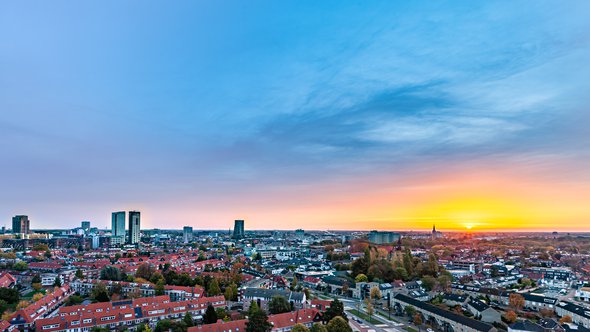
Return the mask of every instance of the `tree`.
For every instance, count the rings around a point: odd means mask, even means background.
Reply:
[[[183,319],[183,321],[187,327],[191,327],[194,326],[194,321],[190,313],[187,311]]]
[[[21,300],[16,306],[16,310],[18,311],[19,310],[24,309],[30,305],[31,304],[30,302],[25,300]]]
[[[257,302],[252,300],[250,303],[250,305],[248,311],[248,317],[252,316],[256,311],[260,310],[259,306],[258,306]]]
[[[6,303],[11,304],[16,304],[19,300],[20,296],[19,292],[15,289],[3,287],[1,288],[0,289],[0,300],[4,300]]]
[[[108,280],[117,281],[123,280],[123,275],[121,271],[117,268],[113,266],[106,266],[101,270],[100,275],[100,279],[104,280]],[[125,278],[126,280],[126,275]]]
[[[31,281],[31,283],[41,283],[42,281],[42,280],[39,274],[35,274],[35,277],[34,275]]]
[[[221,294],[221,291],[217,279],[213,279],[209,284],[207,290],[207,294],[210,296],[215,296]]]
[[[58,275],[57,277],[56,275],[56,277],[53,284],[54,287],[61,287],[62,285],[61,280]]]
[[[345,312],[344,311],[344,306],[342,302],[337,299],[334,299],[331,304],[330,306],[325,312],[323,316],[324,322],[329,322],[334,318],[338,316],[345,320],[346,321],[348,321],[348,319]]]
[[[165,281],[163,280],[159,280],[156,285],[154,289],[155,289],[155,295],[157,296],[164,295],[165,291]]]
[[[203,317],[203,323],[206,324],[211,324],[216,323],[218,319],[217,314],[214,307],[210,304],[209,304]]]
[[[309,330],[306,326],[299,323],[298,323],[290,330],[293,332],[309,332]]]
[[[14,269],[18,271],[24,271],[28,269],[28,264],[26,262],[22,261],[17,261],[13,266]]]
[[[155,269],[148,263],[142,263],[138,268],[135,274],[135,277],[144,278],[142,279],[150,280],[150,279],[155,271]]]
[[[110,300],[109,294],[105,284],[99,282],[97,283],[96,283],[91,293],[91,298],[98,302],[109,302]]]
[[[420,313],[416,313],[413,317],[413,321],[414,325],[418,326],[418,327],[420,331],[420,326],[421,326],[423,322],[422,321],[422,317]]]
[[[516,310],[517,311],[521,310],[524,306],[525,304],[525,300],[523,296],[517,293],[511,293],[509,297],[509,306]]]
[[[311,332],[327,332],[327,330],[325,326],[323,324],[319,323],[314,323],[311,328],[310,331]]]
[[[369,321],[371,321],[371,317],[374,313],[374,309],[372,304],[369,299],[365,299],[366,311],[369,316]]]
[[[433,276],[429,275],[425,275],[421,280],[422,282],[422,286],[428,291],[429,291],[433,290],[435,285],[436,285],[436,280]]]
[[[490,269],[490,275],[493,279],[494,278],[499,276],[499,267],[495,265],[492,265]]]
[[[91,332],[110,332],[110,330],[108,328],[95,326],[90,329]]]
[[[34,290],[36,291],[40,291],[42,288],[42,284],[40,283],[32,283],[31,285]]]
[[[517,317],[516,313],[512,310],[507,310],[503,317],[506,322],[510,324],[514,323],[517,319]]]
[[[406,305],[408,306],[405,306],[404,310],[405,312],[408,316],[412,316],[416,313],[416,309],[412,306],[410,305]]]
[[[43,298],[45,296],[41,293],[37,293],[33,295],[32,300],[34,302],[36,302]]]
[[[235,283],[232,283],[230,286],[226,287],[224,294],[226,301],[237,301],[238,291],[237,287]]]
[[[1,316],[8,307],[8,303],[4,300],[0,300],[0,314]]]
[[[569,315],[564,315],[559,321],[560,324],[571,323],[573,322],[572,317]]]
[[[370,291],[370,298],[374,301],[378,300],[382,298],[382,294],[378,287],[374,286],[376,287],[372,287]]]
[[[80,279],[84,279],[84,275],[82,270],[81,269],[77,269],[76,273],[75,274],[76,278]]]
[[[352,330],[347,321],[343,318],[339,316],[336,316],[330,320],[326,326],[327,331],[330,332],[352,332]]]
[[[447,291],[450,287],[452,280],[452,276],[448,274],[448,272],[447,271],[443,271],[439,276],[437,279],[437,283],[440,290]]]
[[[249,320],[246,324],[246,332],[270,332],[273,326],[268,320],[268,315],[262,310],[258,309],[249,316]]]
[[[355,281],[356,283],[367,282],[369,281],[367,276],[365,274],[361,273],[355,277]]]
[[[225,320],[230,318],[227,315],[227,313],[224,307],[219,307],[215,309],[218,319],[220,319]]]
[[[298,279],[295,277],[294,277],[291,283],[290,289],[293,290],[295,290],[298,284]]]
[[[291,311],[291,306],[285,297],[277,295],[278,296],[273,296],[271,300],[268,304],[268,306],[270,314],[278,314],[287,312]]]

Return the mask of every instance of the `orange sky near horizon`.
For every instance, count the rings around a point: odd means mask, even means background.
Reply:
[[[571,182],[556,178],[544,177],[516,170],[460,170],[454,169],[427,177],[419,176],[403,179],[376,177],[369,179],[364,178],[352,183],[332,183],[316,184],[317,191],[311,186],[278,188],[274,191],[253,192],[251,196],[243,198],[237,206],[232,206],[231,214],[223,212],[205,215],[189,213],[185,220],[224,220],[225,229],[233,227],[232,219],[246,219],[246,229],[292,229],[301,228],[309,230],[374,230],[424,231],[432,229],[434,223],[439,231],[468,231],[472,232],[507,231],[590,231],[590,208],[587,199],[590,195],[590,186],[580,182]],[[196,228],[223,229],[218,223],[197,223]]]

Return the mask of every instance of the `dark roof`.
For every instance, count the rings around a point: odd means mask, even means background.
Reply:
[[[463,303],[464,302],[467,300],[468,296],[455,294],[451,293],[446,293],[443,295],[443,299],[445,300]]]
[[[478,331],[490,331],[494,329],[493,325],[488,324],[448,311],[441,308],[428,303],[417,300],[400,293],[400,294],[395,295],[395,299],[402,301],[406,303],[415,307],[423,310],[443,317],[469,327]]]
[[[482,301],[477,299],[470,298],[468,305],[469,305],[479,312],[482,312],[490,308],[489,305],[488,305]]]
[[[558,322],[554,319],[546,318],[545,319],[541,319],[539,322],[539,325],[546,329],[554,329],[559,327],[560,326]]]
[[[585,318],[590,319],[590,309],[587,309],[581,306],[568,302],[559,302],[558,304],[557,302],[557,306],[574,314],[576,314]]]
[[[537,324],[533,323],[529,321],[520,321],[510,325],[510,329],[515,330],[523,331],[540,332],[545,332],[544,328],[541,326]]]
[[[529,293],[522,293],[521,295],[523,296],[526,301],[540,303],[550,304],[552,305],[556,304],[557,300],[557,299]]]
[[[343,285],[348,284],[350,288],[355,288],[355,283],[353,282],[348,281],[347,279],[331,276],[327,276],[322,278],[322,281],[328,284],[340,286],[345,286]]]

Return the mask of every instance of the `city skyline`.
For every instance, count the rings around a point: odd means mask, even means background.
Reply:
[[[590,3],[586,1],[514,3],[508,1],[489,3],[396,3],[392,2],[344,3],[337,2],[175,3],[165,7],[147,3],[37,3],[36,7],[16,2],[0,4],[0,38],[5,52],[0,53],[0,147],[0,181],[7,190],[0,192],[0,224],[9,227],[12,216],[29,215],[31,229],[71,228],[88,219],[94,227],[109,228],[112,211],[141,211],[141,229],[191,226],[195,229],[229,229],[235,220],[246,220],[246,229],[431,230],[433,223],[440,231],[590,231],[590,148],[589,121],[590,61]]]

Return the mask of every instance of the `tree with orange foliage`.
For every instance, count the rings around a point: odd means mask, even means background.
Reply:
[[[522,310],[523,307],[524,309],[525,301],[525,300],[523,296],[517,293],[511,293],[509,297],[509,303],[510,307],[511,307],[517,311]]]
[[[514,323],[517,319],[517,315],[514,311],[510,310],[504,314],[504,320],[508,323]]]
[[[563,316],[559,321],[560,324],[568,323],[572,323],[573,321],[571,316],[567,315]]]

